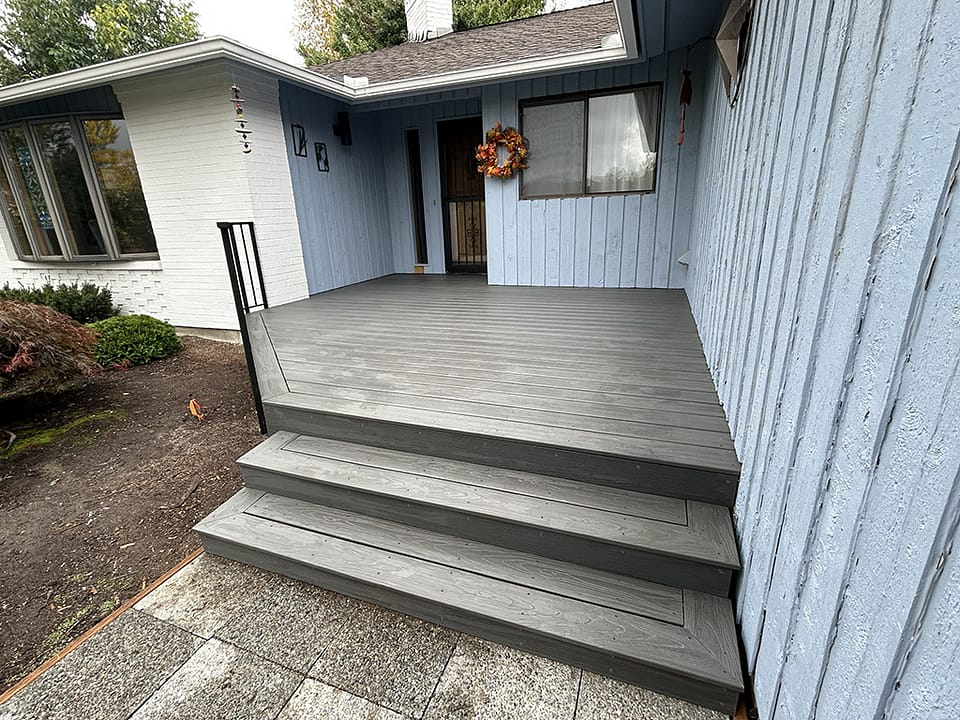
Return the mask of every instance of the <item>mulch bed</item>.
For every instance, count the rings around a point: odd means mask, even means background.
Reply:
[[[261,440],[241,346],[187,337],[176,356],[127,370],[105,373],[86,386],[63,396],[48,408],[31,407],[13,417],[0,417],[0,425],[25,437],[38,428],[69,428],[68,432],[45,445],[11,454],[0,452],[0,654],[0,693],[134,595],[200,545],[191,527],[241,487],[235,459]],[[191,393],[204,406],[205,420],[199,423],[187,410]]]

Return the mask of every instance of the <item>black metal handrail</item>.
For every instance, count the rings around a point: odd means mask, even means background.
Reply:
[[[247,316],[252,310],[265,309],[269,307],[267,300],[261,262],[253,222],[218,222],[217,225],[220,230],[236,309],[243,346],[261,433],[266,435],[267,429],[262,399],[250,342],[247,323]]]

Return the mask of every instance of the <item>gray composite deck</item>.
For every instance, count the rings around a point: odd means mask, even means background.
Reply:
[[[487,464],[492,449],[503,466],[536,472],[558,468],[566,477],[732,506],[740,467],[683,291],[497,287],[485,285],[483,278],[409,275],[388,277],[344,288],[260,313],[253,323],[264,362],[258,363],[269,425],[309,434],[381,445]]]
[[[487,287],[482,278],[395,276],[356,285],[249,316],[249,331],[271,437],[239,460],[246,488],[197,526],[207,550],[280,572],[503,643],[510,644],[730,713],[743,686],[732,606],[727,598],[739,560],[729,509],[735,497],[739,465],[682,291]]]

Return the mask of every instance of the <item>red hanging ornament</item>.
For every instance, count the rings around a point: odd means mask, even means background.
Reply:
[[[678,145],[682,145],[684,140],[685,128],[685,117],[686,107],[692,102],[692,90],[691,72],[685,68],[682,72],[683,78],[680,91],[680,105],[681,109],[680,116],[680,127],[678,139]]]

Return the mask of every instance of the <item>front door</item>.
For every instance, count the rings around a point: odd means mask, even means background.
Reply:
[[[476,148],[483,140],[482,121],[480,117],[438,122],[438,138],[440,153],[441,186],[447,272],[463,272],[486,273],[486,241],[484,195],[484,176],[477,171]]]

